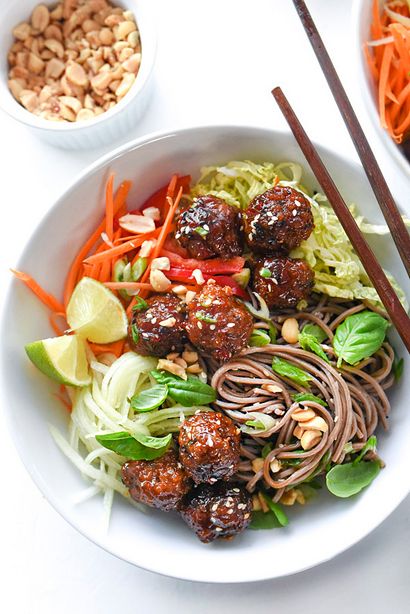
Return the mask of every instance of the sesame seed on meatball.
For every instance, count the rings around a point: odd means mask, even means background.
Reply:
[[[122,467],[122,480],[129,490],[131,496],[134,500],[164,511],[169,511],[178,509],[183,497],[188,493],[192,483],[180,463],[174,450],[170,449],[162,456],[154,460],[148,461],[143,460],[126,462]]]
[[[240,352],[246,345],[253,329],[253,318],[242,303],[233,297],[231,288],[218,286],[210,280],[189,304],[187,309],[188,315],[186,328],[189,339],[202,353],[219,361],[224,361],[228,360]]]
[[[243,487],[235,483],[219,482],[213,485],[204,484],[194,489],[185,497],[181,510],[182,517],[202,542],[208,543],[220,538],[231,538],[242,531],[250,524],[252,507],[250,495]]]
[[[161,294],[147,299],[148,309],[134,312],[128,330],[128,340],[133,350],[140,355],[163,357],[172,352],[179,352],[183,350],[186,341],[185,324],[186,317],[185,306],[178,297],[172,294]]]
[[[181,213],[177,221],[175,237],[183,248],[187,249],[191,257],[203,260],[217,256],[226,258],[242,254],[242,218],[240,210],[236,207],[227,203],[223,200],[206,194],[195,199],[192,206]]]
[[[277,256],[273,257],[267,257],[254,262],[252,289],[261,296],[265,301],[269,309],[277,308],[282,309],[294,307],[303,299],[308,297],[313,287],[314,279],[314,274],[312,270],[304,260],[291,258],[283,256]]]
[[[187,474],[197,483],[204,482],[213,483],[219,480],[227,480],[236,472],[240,461],[240,432],[231,419],[223,414],[209,411],[196,414],[186,419],[181,426],[179,436],[179,458]]]
[[[244,215],[245,233],[246,242],[252,251],[266,254],[278,252],[289,252],[309,237],[314,227],[313,215],[309,201],[298,191],[289,186],[277,186],[254,198],[250,203]]]

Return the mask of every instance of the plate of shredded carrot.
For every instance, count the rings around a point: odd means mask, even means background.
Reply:
[[[404,147],[404,152],[410,135],[410,0],[395,0],[385,1],[373,0],[371,10],[370,38],[364,45],[364,51],[369,72],[376,88],[377,107],[381,126],[396,144]]]

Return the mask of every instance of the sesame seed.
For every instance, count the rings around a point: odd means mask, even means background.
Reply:
[[[238,488],[233,488],[233,492],[240,493],[240,489]]]
[[[203,228],[208,231],[210,230],[209,225],[207,224],[203,224]]]
[[[211,507],[211,511],[213,512],[216,511],[218,507],[218,503],[216,503]]]
[[[295,209],[292,210],[292,215],[295,217],[297,214],[297,210]]]
[[[246,513],[244,516],[244,519],[248,519],[250,517],[250,513]]]
[[[271,281],[276,285],[278,285],[278,280],[273,277],[272,276]]]
[[[229,515],[233,514],[234,512],[234,510],[233,509],[229,509],[227,513]]]
[[[239,503],[237,507],[239,510],[246,509],[246,504],[242,503]]]
[[[207,440],[207,442],[206,442],[209,447],[213,447],[214,445],[213,441],[210,435],[208,435]]]
[[[210,478],[209,481],[210,484],[213,484],[217,482],[217,479],[215,478]]]
[[[222,528],[218,527],[216,527],[215,531],[220,532],[223,530]]]
[[[178,239],[181,237],[181,233],[179,232],[178,231],[175,235],[175,238]]]
[[[340,416],[336,416],[334,419],[334,423],[336,423],[338,421],[339,417]]]
[[[209,328],[211,329],[209,330],[214,330],[216,329],[216,325],[215,324],[211,324]]]
[[[151,321],[152,324],[155,324],[157,320],[157,318],[152,318]]]
[[[200,321],[197,322],[197,327],[200,329],[204,328],[203,327],[202,322]]]
[[[235,323],[231,323],[233,322],[227,324],[227,328],[231,328],[235,326]]]
[[[251,242],[253,238],[253,234],[251,233],[248,234],[248,238]]]

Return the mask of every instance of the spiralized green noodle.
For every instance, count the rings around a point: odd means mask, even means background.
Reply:
[[[290,186],[302,192],[311,204],[315,227],[310,237],[291,253],[291,257],[302,258],[308,262],[315,274],[314,290],[319,293],[323,293],[333,297],[351,300],[368,300],[382,307],[382,303],[371,283],[363,266],[326,197],[320,193],[313,195],[301,184],[302,176],[302,167],[296,163],[284,162],[279,164],[267,163],[258,164],[248,161],[232,161],[222,166],[203,167],[198,183],[192,188],[192,197],[207,193],[224,199],[229,203],[245,209],[251,199],[269,189],[279,180],[279,185]],[[370,224],[357,214],[355,206],[351,205],[350,209],[362,231],[367,234],[385,234],[389,232],[387,226]],[[392,276],[386,272],[403,305],[408,308],[404,293]],[[410,220],[405,220],[408,225]]]
[[[69,436],[68,441],[54,426],[49,427],[55,441],[62,451],[79,470],[83,476],[91,480],[92,486],[78,497],[79,502],[100,492],[104,494],[105,519],[107,527],[112,504],[114,491],[129,499],[128,491],[121,481],[121,466],[126,459],[100,445],[94,436],[110,432],[126,431],[131,434],[142,433],[148,435],[159,436],[178,431],[181,421],[198,411],[207,411],[208,407],[196,406],[187,408],[177,404],[172,406],[137,415],[130,407],[130,397],[152,384],[149,372],[157,367],[157,358],[140,356],[130,351],[116,360],[109,366],[96,360],[93,355],[90,363],[93,377],[91,385],[73,392],[72,397],[73,406],[69,428]]]

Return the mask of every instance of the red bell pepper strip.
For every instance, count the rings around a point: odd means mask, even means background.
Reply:
[[[239,284],[228,275],[216,275],[204,272],[203,276],[205,280],[214,279],[217,284],[221,286],[228,286],[232,288],[234,295],[245,299],[249,298],[245,290],[239,286]],[[192,270],[189,270],[175,267],[171,267],[168,271],[165,271],[166,276],[172,281],[178,281],[176,282],[186,283],[194,281],[194,277],[192,275]]]
[[[219,275],[224,274],[232,274],[240,272],[243,268],[245,264],[245,258],[238,256],[227,259],[215,258],[208,260],[200,260],[189,258],[183,258],[179,255],[162,248],[161,255],[169,258],[172,267],[188,270],[200,269],[204,273]]]

